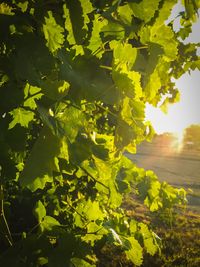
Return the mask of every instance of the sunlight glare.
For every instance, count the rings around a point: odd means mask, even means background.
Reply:
[[[200,116],[199,107],[200,93],[199,86],[200,82],[200,78],[199,71],[192,71],[191,75],[187,74],[183,75],[179,80],[176,80],[176,84],[179,89],[181,96],[179,102],[174,104],[169,105],[167,114],[163,113],[159,108],[156,108],[149,104],[146,105],[146,120],[150,121],[154,129],[157,134],[170,133],[176,135],[177,141],[174,147],[177,147],[177,151],[181,151],[183,146],[182,142],[183,140],[184,132],[185,128],[186,128],[192,124],[200,124]]]
[[[184,130],[182,130],[182,131],[174,133],[175,139],[173,143],[173,148],[174,152],[178,153],[182,153],[181,152],[183,148],[183,142],[184,134]]]

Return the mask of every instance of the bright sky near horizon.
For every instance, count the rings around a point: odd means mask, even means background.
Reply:
[[[165,114],[158,108],[152,107],[151,105],[147,105],[146,110],[146,119],[151,121],[154,128],[157,133],[160,134],[164,132],[171,132],[176,133],[180,135],[184,129],[188,126],[192,124],[200,124],[200,71],[196,70],[192,72],[191,71],[191,75],[185,74],[179,79],[175,81],[178,89],[180,89],[181,98],[179,102],[169,106],[167,115]],[[200,42],[200,19],[198,18],[197,22],[193,25],[192,32],[186,41],[189,42]],[[172,13],[172,15],[181,11],[182,6],[177,5],[175,9]]]

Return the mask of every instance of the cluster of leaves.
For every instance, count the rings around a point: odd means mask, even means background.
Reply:
[[[168,101],[176,101],[178,91],[170,79],[181,76],[184,72],[199,67],[199,57],[195,54],[199,44],[184,45],[181,30],[175,33],[171,24],[164,24],[177,0],[112,1],[76,0],[66,2],[61,0],[35,1],[11,0],[0,4],[0,132],[1,197],[0,234],[2,238],[0,264],[10,266],[96,266],[98,260],[96,251],[107,243],[118,247],[135,266],[142,265],[143,251],[153,255],[159,250],[156,236],[147,226],[128,217],[121,206],[124,196],[134,190],[152,211],[171,207],[185,200],[185,192],[160,182],[152,172],[139,169],[123,155],[125,151],[135,153],[137,144],[145,140],[150,140],[153,133],[150,123],[145,121],[145,106],[147,102],[156,106],[163,96],[168,95]],[[199,1],[195,1],[195,7],[188,12],[179,15],[190,23],[194,19]]]

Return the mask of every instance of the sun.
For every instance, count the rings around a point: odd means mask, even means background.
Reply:
[[[184,118],[184,114],[179,112],[181,111],[175,107],[176,108],[171,111],[171,110],[166,114],[162,112],[159,108],[152,107],[151,105],[147,105],[146,112],[146,119],[150,121],[153,125],[154,129],[157,134],[170,133],[174,136],[174,141],[171,142],[168,153],[181,153],[183,147],[184,131],[187,126],[183,118]]]

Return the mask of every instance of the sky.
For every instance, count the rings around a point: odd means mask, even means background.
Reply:
[[[192,124],[200,124],[200,71],[196,70],[192,72],[191,71],[191,75],[185,74],[179,79],[175,81],[176,85],[180,92],[181,96],[179,103],[172,104],[169,106],[167,114],[163,113],[159,108],[155,108],[148,104],[146,108],[146,119],[151,121],[155,131],[159,134],[166,132],[172,132],[180,135],[186,127]],[[200,18],[198,18],[197,22],[193,25],[192,32],[189,37],[184,41],[189,42],[200,42]],[[181,5],[177,5],[173,11],[171,16],[175,16],[182,9]],[[175,27],[178,27],[178,21],[177,24]]]

